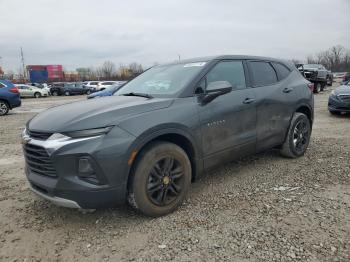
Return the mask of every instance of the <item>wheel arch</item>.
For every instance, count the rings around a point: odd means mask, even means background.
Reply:
[[[311,127],[312,127],[313,121],[313,112],[309,106],[307,105],[301,104],[303,105],[299,105],[295,111],[296,112],[302,113],[306,115],[308,118],[310,122]]]
[[[128,152],[129,157],[128,162],[130,161],[130,158],[132,158],[132,162],[129,166],[128,171],[127,186],[129,186],[132,178],[132,172],[135,167],[140,155],[140,152],[155,142],[160,141],[168,142],[173,143],[177,145],[183,149],[186,153],[191,163],[192,173],[192,181],[196,180],[197,174],[203,170],[199,160],[200,158],[200,154],[198,148],[194,139],[189,133],[180,128],[166,128],[155,131],[149,132],[138,137],[141,137],[135,141]]]

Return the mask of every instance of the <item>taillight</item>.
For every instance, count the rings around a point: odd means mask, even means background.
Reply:
[[[311,91],[312,93],[314,90],[314,84],[312,83],[308,83],[307,85]]]
[[[14,88],[10,88],[9,91],[13,93],[19,93],[19,91],[17,87],[12,87]]]

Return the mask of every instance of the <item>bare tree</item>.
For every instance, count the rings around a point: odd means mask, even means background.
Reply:
[[[106,79],[110,79],[115,75],[116,69],[115,64],[113,62],[109,61],[105,61],[101,67],[100,69],[102,74],[102,77]]]

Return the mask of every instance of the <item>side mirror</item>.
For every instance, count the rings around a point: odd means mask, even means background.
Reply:
[[[229,82],[225,81],[217,81],[209,83],[209,84],[206,89],[205,93],[202,95],[201,100],[202,104],[204,104],[208,103],[212,101],[219,96],[226,94],[232,91],[232,86]]]

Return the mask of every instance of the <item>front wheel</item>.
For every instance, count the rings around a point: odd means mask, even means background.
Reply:
[[[58,92],[57,91],[53,91],[52,94],[54,96],[58,96]]]
[[[88,89],[86,92],[87,95],[90,95],[91,93],[90,89],[89,91]]]
[[[191,179],[191,166],[190,161],[185,151],[177,145],[166,142],[156,142],[141,151],[132,173],[129,186],[128,201],[131,206],[148,216],[157,217],[165,215],[174,211],[177,207],[181,205],[185,198],[190,187]]]
[[[41,96],[42,95],[38,92],[37,91],[34,95],[35,98],[40,98]]]
[[[311,133],[311,127],[310,122],[308,118],[305,114],[297,112],[299,113],[294,113],[293,117],[290,124],[287,135],[280,151],[281,154],[286,157],[293,158],[299,157],[303,155],[306,151],[309,144]]]
[[[70,94],[70,92],[68,91],[66,91],[64,92],[65,96],[69,96]]]

